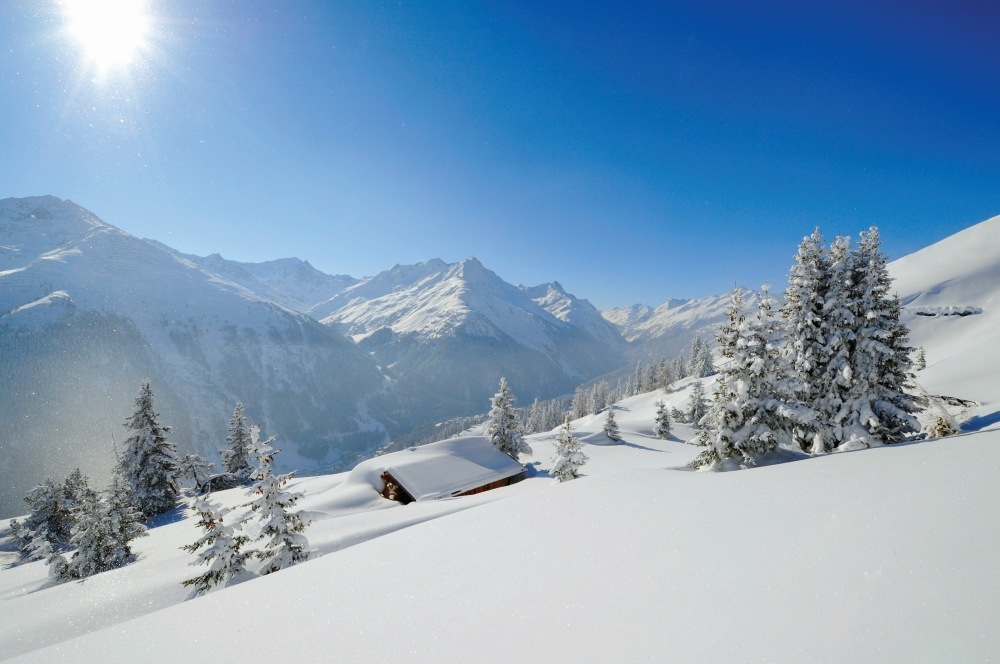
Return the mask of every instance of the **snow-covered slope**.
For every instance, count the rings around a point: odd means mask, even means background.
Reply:
[[[1000,521],[982,518],[978,508],[1000,500],[1000,432],[980,432],[954,438],[840,454],[740,472],[697,473],[684,470],[697,448],[651,437],[652,417],[658,397],[680,406],[688,395],[686,391],[640,395],[619,404],[620,445],[603,438],[600,415],[573,424],[590,460],[581,479],[559,485],[545,475],[553,450],[552,433],[532,436],[534,478],[475,496],[401,505],[381,499],[367,477],[348,474],[299,480],[295,488],[307,494],[300,505],[317,519],[306,533],[320,557],[287,570],[187,601],[180,581],[199,573],[179,547],[199,536],[191,518],[160,526],[137,543],[138,563],[79,582],[46,588],[43,563],[22,564],[0,571],[0,650],[16,662],[243,661],[469,661],[827,661],[987,661],[999,651],[1000,571],[993,560],[1000,543]],[[232,507],[247,500],[240,489],[216,495]],[[678,425],[676,434],[686,438],[691,430]],[[829,500],[803,500],[813,494]]]
[[[0,514],[21,509],[21,495],[46,476],[63,476],[77,466],[103,479],[114,458],[113,441],[123,439],[122,424],[143,378],[152,379],[157,406],[181,450],[213,457],[223,444],[228,417],[236,401],[289,451],[285,458],[301,467],[322,460],[329,462],[346,452],[349,458],[385,441],[385,431],[359,408],[359,401],[381,389],[383,380],[374,363],[347,340],[313,320],[270,301],[155,244],[132,237],[72,203],[51,197],[0,200],[0,432]]]
[[[903,320],[911,329],[911,345],[925,348],[928,368],[918,373],[918,380],[928,392],[977,401],[980,405],[968,413],[969,419],[964,425],[966,429],[1000,426],[1000,397],[996,388],[1000,374],[1000,272],[1000,216],[996,216],[888,265],[903,305]]]
[[[915,340],[926,345],[929,367],[917,376],[928,391],[975,400],[984,405],[961,416],[967,432],[957,436],[831,455],[736,472],[699,474],[684,468],[699,450],[681,442],[693,433],[687,425],[674,425],[671,441],[651,436],[657,399],[682,409],[694,378],[673,389],[631,397],[614,406],[623,441],[615,445],[602,434],[603,414],[573,422],[588,460],[582,479],[558,485],[549,477],[555,431],[528,438],[535,454],[525,459],[534,475],[519,484],[472,496],[402,506],[380,498],[372,481],[379,474],[362,472],[295,480],[315,521],[306,533],[318,557],[302,565],[188,601],[179,581],[199,573],[179,547],[199,536],[191,517],[160,525],[135,544],[141,559],[129,566],[75,583],[46,588],[44,564],[31,562],[0,569],[0,653],[18,662],[314,661],[579,661],[990,662],[1000,651],[1000,566],[1000,522],[983,509],[1000,501],[1000,434],[991,415],[1000,401],[1000,345],[991,341],[996,298],[995,257],[997,219],[891,264]],[[215,495],[230,507],[247,501],[241,489]],[[964,317],[917,315],[956,311],[981,311]]]
[[[571,390],[581,381],[622,365],[624,342],[614,327],[605,321],[591,304],[566,293],[557,283],[530,288],[508,284],[473,257],[451,265],[438,260],[394,268],[363,280],[308,312],[356,341],[400,382],[400,394],[420,393],[441,395],[434,412],[442,416],[484,411],[501,375],[505,375],[523,398],[547,397]]]

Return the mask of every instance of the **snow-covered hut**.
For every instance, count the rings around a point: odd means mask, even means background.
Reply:
[[[376,467],[368,470],[377,470],[383,485],[381,493],[384,497],[406,503],[474,494],[515,483],[525,478],[525,469],[521,464],[494,448],[489,441],[481,437],[455,438],[380,456],[364,462]]]

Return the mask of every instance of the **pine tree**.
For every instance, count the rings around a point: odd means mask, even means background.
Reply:
[[[572,409],[573,417],[578,419],[587,416],[590,406],[590,397],[589,392],[583,385],[576,387],[572,402]]]
[[[248,476],[252,468],[249,450],[250,446],[250,424],[245,415],[243,403],[237,403],[231,416],[228,435],[226,439],[228,444],[227,448],[219,451],[222,458],[224,472]]]
[[[566,416],[556,441],[557,448],[553,466],[550,472],[559,482],[579,478],[579,470],[588,460],[582,450],[580,441],[573,436],[569,416]]]
[[[490,412],[486,430],[486,436],[495,448],[517,461],[520,454],[531,454],[531,449],[522,436],[522,430],[518,422],[513,409],[514,396],[511,394],[505,378],[501,378],[498,391],[492,399]]]
[[[65,558],[62,553],[55,549],[47,538],[38,538],[34,541],[30,559],[44,560],[48,568],[48,576],[50,580],[55,583],[59,583],[67,581],[73,578],[69,570],[69,566]]]
[[[17,548],[19,555],[23,558],[30,560],[31,543],[32,541],[31,532],[24,527],[20,522],[12,518],[9,522],[9,535],[13,544]]]
[[[670,417],[669,410],[664,401],[658,399],[657,404],[657,409],[655,419],[655,425],[654,432],[657,437],[663,439],[668,439],[670,435]]]
[[[696,380],[693,385],[688,410],[685,418],[697,428],[702,428],[701,421],[707,411],[708,405],[705,398],[705,388],[702,380]]]
[[[913,371],[921,371],[927,368],[926,358],[926,353],[924,347],[919,347],[917,350],[915,359],[913,363]]]
[[[28,492],[24,499],[29,506],[30,512],[23,525],[29,534],[29,539],[34,542],[41,538],[47,540],[55,551],[65,550],[69,546],[77,516],[77,511],[80,505],[79,499],[88,496],[78,482],[82,481],[85,488],[85,479],[76,471],[61,485],[48,478]]]
[[[785,303],[781,311],[785,341],[783,347],[783,358],[796,381],[794,398],[804,404],[816,404],[825,399],[830,391],[828,369],[834,349],[828,345],[831,333],[829,320],[825,311],[831,286],[831,271],[830,258],[818,228],[812,234],[802,240],[795,257],[795,261],[788,275],[789,283],[785,293]],[[796,429],[795,437],[801,448],[819,453],[826,450],[829,436],[821,422],[813,421]],[[824,417],[828,422],[834,414],[827,412]]]
[[[901,306],[897,297],[890,294],[891,282],[877,229],[873,226],[867,233],[863,233],[852,262],[852,303],[855,323],[854,338],[849,359],[850,384],[846,398],[837,417],[841,439],[848,447],[875,446],[899,441],[918,429],[913,413],[917,410],[913,396],[905,391],[911,376],[910,348],[908,344],[908,330],[900,321]]]
[[[669,389],[676,379],[676,375],[673,367],[667,358],[665,357],[661,359],[658,371],[658,384],[661,389]]]
[[[103,502],[94,494],[87,497],[80,509],[80,514],[71,543],[78,548],[68,563],[67,573],[74,578],[84,578],[120,567],[134,560],[129,544],[134,539],[145,534],[146,530],[140,521],[141,516],[128,499],[128,491],[124,482],[115,474],[107,495],[107,500]]]
[[[607,408],[607,413],[604,425],[604,431],[608,438],[613,441],[616,442],[620,441],[621,439],[617,423],[614,414],[614,406],[612,405]]]
[[[810,421],[813,416],[812,411],[788,404],[791,397],[779,359],[777,344],[780,329],[774,318],[773,302],[766,284],[759,298],[757,316],[750,318],[744,317],[741,297],[733,295],[727,313],[728,320],[719,336],[720,347],[729,361],[723,364],[714,389],[712,406],[706,418],[708,424],[699,440],[708,445],[695,462],[697,467],[711,467],[728,458],[738,458],[742,465],[753,465],[761,457],[776,449],[779,444],[791,442],[791,430],[795,424]],[[727,337],[735,329],[735,338]]]
[[[147,517],[162,513],[174,507],[180,490],[178,482],[178,459],[175,446],[167,440],[166,435],[170,428],[159,423],[157,414],[153,409],[153,394],[149,381],[144,381],[135,402],[135,412],[124,424],[132,433],[125,442],[124,450],[117,469],[130,488],[130,501]]]
[[[195,500],[193,504],[199,519],[196,524],[204,530],[203,535],[193,543],[180,548],[198,556],[190,565],[208,565],[209,569],[199,576],[181,582],[184,587],[194,585],[196,594],[201,594],[218,585],[225,587],[233,580],[250,574],[246,569],[247,562],[254,556],[254,552],[242,550],[249,542],[249,538],[240,532],[238,521],[234,525],[224,524],[224,517],[231,511],[213,502],[208,497],[202,497]]]
[[[680,380],[690,375],[687,370],[687,362],[683,353],[681,353],[674,359],[673,367],[676,380]]]
[[[255,483],[250,492],[258,497],[247,504],[260,522],[260,535],[257,540],[266,540],[264,546],[256,555],[264,561],[259,573],[264,575],[277,571],[306,560],[309,554],[307,538],[302,534],[309,523],[309,519],[300,513],[289,512],[303,494],[281,491],[283,487],[295,473],[291,473],[275,476],[272,470],[273,458],[277,452],[271,446],[272,438],[262,442],[259,438],[259,428],[255,424],[251,428],[251,454],[257,459],[257,468],[250,474]]]

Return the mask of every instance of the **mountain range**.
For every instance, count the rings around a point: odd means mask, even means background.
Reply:
[[[523,404],[572,392],[576,385],[625,366],[634,345],[589,302],[567,293],[557,282],[531,287],[509,284],[472,257],[452,264],[437,260],[392,268],[365,279],[323,273],[297,257],[254,264],[185,254],[156,241],[133,237],[68,200],[45,196],[0,200],[0,450],[0,514],[18,512],[25,491],[46,476],[60,477],[77,468],[102,478],[113,463],[140,380],[151,379],[158,408],[182,453],[197,453],[214,460],[224,443],[229,412],[240,401],[266,435],[277,435],[284,466],[308,470],[340,468],[372,452],[396,436],[450,417],[486,412],[500,377],[505,375]]]

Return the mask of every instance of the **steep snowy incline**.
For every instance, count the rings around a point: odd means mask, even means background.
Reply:
[[[931,393],[957,397],[978,402],[979,406],[966,413],[966,429],[977,429],[1000,426],[1000,397],[995,386],[1000,375],[1000,353],[995,352],[1000,345],[1000,216],[996,216],[888,265],[903,306],[903,320],[911,329],[911,345],[925,348],[928,367],[917,375],[919,383]]]

